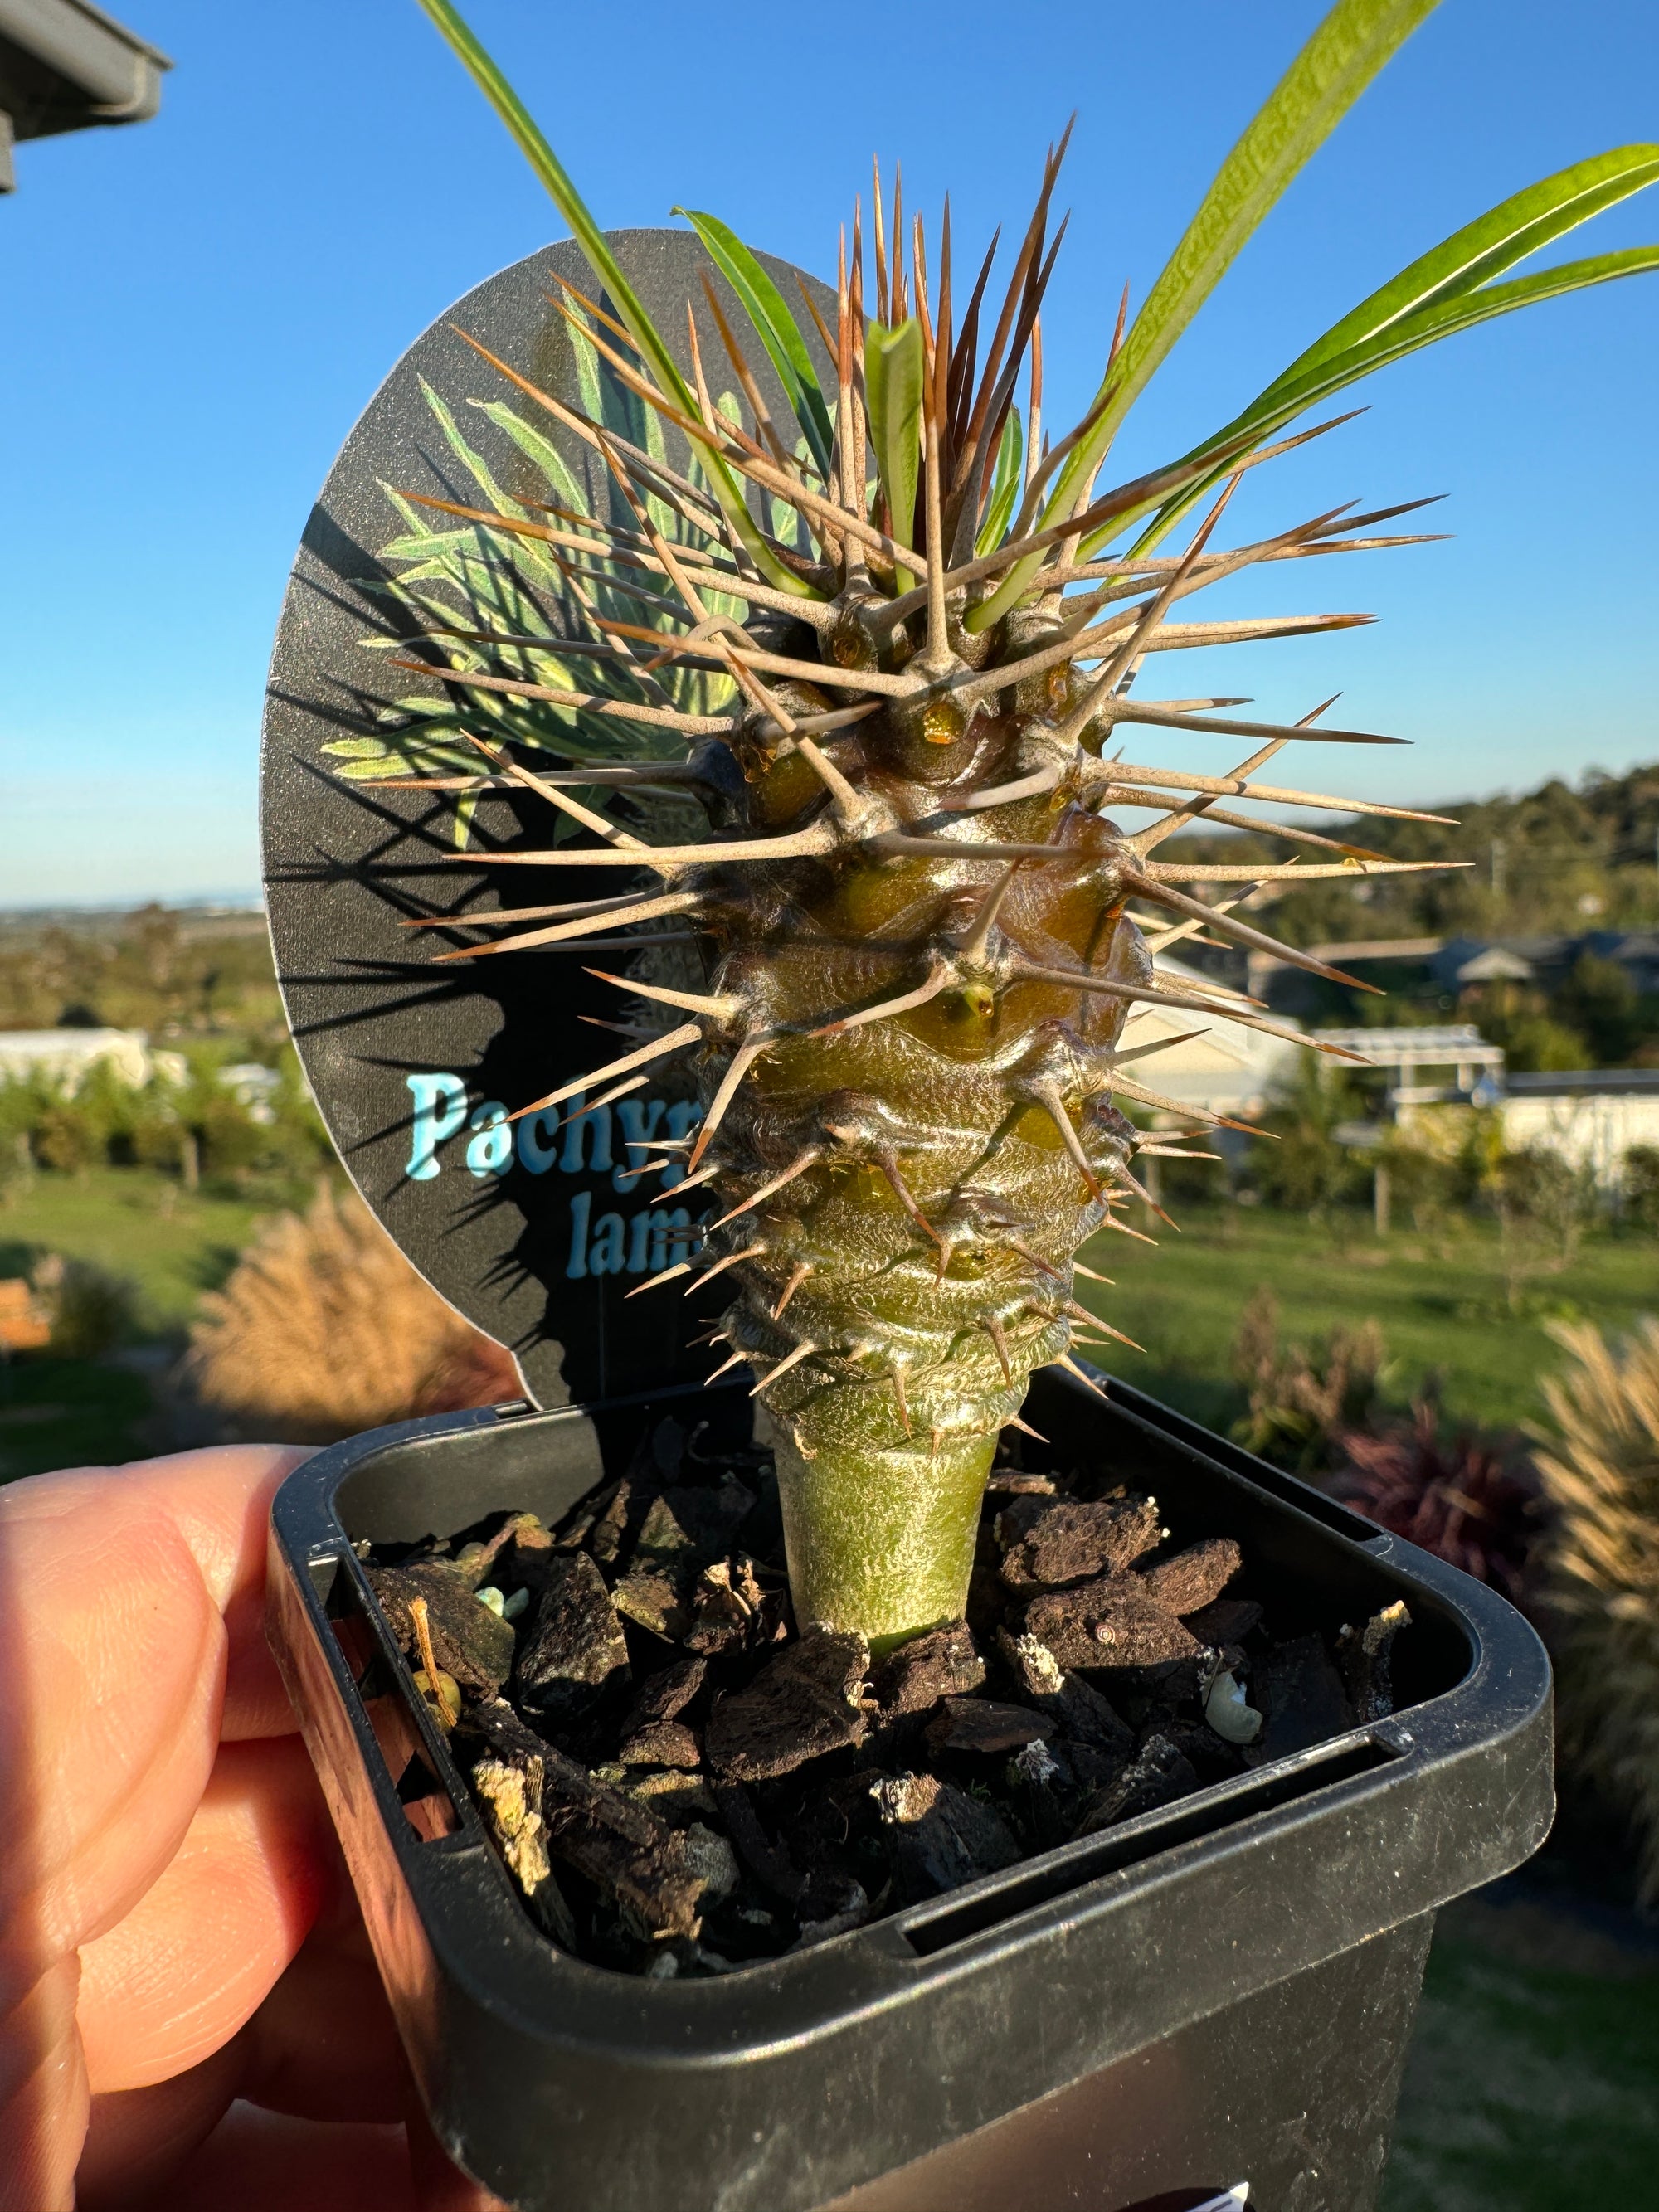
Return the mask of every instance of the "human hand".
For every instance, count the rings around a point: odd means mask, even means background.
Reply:
[[[305,1454],[277,1447],[235,1447],[17,1481],[0,1490],[0,2212],[131,2212],[163,2200],[169,2212],[482,2212],[495,2201],[454,2174],[415,2113],[407,2070],[321,1797],[263,1632],[266,1521],[271,1492]]]

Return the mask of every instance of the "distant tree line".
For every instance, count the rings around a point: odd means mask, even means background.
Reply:
[[[229,1058],[225,1050],[198,1046],[185,1048],[183,1081],[159,1074],[140,1086],[125,1082],[107,1062],[97,1062],[74,1085],[39,1073],[0,1082],[0,1193],[35,1175],[72,1175],[96,1167],[143,1168],[173,1176],[186,1188],[254,1189],[277,1202],[307,1187],[333,1158],[327,1137],[304,1084],[291,1046],[285,1048],[262,1095],[221,1079]]]
[[[128,914],[45,920],[26,915],[0,917],[0,1030],[107,1026],[141,1030],[159,1039],[234,1032],[275,1045],[285,1033],[267,936],[258,915],[202,915],[151,904]]]
[[[1425,957],[1366,969],[1367,979],[1387,987],[1384,1000],[1285,971],[1273,979],[1275,1003],[1310,1022],[1330,1026],[1474,1021],[1517,1072],[1659,1065],[1659,991],[1650,987],[1653,962],[1634,965],[1613,955],[1620,937],[1659,932],[1659,764],[1614,777],[1592,772],[1575,788],[1556,779],[1522,798],[1446,803],[1433,811],[1457,817],[1456,826],[1353,817],[1348,832],[1360,844],[1392,858],[1467,861],[1467,868],[1439,874],[1318,881],[1273,898],[1273,930],[1297,945],[1424,939],[1569,939],[1577,942],[1534,982],[1500,981],[1450,988]],[[1282,858],[1283,848],[1255,836],[1229,834],[1204,840],[1205,858]],[[1196,840],[1172,840],[1171,854],[1196,853]],[[1223,968],[1239,963],[1199,953],[1203,963]]]

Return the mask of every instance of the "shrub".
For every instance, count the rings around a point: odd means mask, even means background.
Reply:
[[[1279,1140],[1270,1147],[1264,1146],[1253,1164],[1255,1182],[1268,1200],[1286,1209],[1314,1216],[1358,1195],[1363,1174],[1352,1156],[1324,1130],[1308,1123],[1296,1123],[1279,1132]]]
[[[1528,1561],[1540,1531],[1540,1502],[1538,1480],[1516,1443],[1465,1430],[1442,1435],[1438,1405],[1431,1395],[1415,1403],[1410,1421],[1376,1432],[1346,1431],[1336,1441],[1342,1462],[1326,1486],[1333,1497],[1516,1601],[1523,1593]]]
[[[240,1182],[253,1173],[308,1177],[332,1157],[328,1139],[300,1074],[297,1056],[289,1051],[281,1069],[283,1079],[268,1100],[251,1102],[222,1082],[222,1069],[234,1063],[234,1048],[191,1053],[187,1079],[167,1096],[176,1129],[170,1140],[173,1159],[181,1159],[185,1133],[196,1139],[198,1167],[209,1176]],[[168,1155],[169,1138],[160,1133],[152,1141],[161,1158]]]
[[[1380,1324],[1370,1318],[1355,1329],[1337,1327],[1319,1348],[1279,1342],[1278,1300],[1270,1287],[1259,1286],[1246,1306],[1232,1353],[1233,1373],[1249,1393],[1249,1413],[1233,1426],[1232,1434],[1248,1448],[1300,1473],[1312,1473],[1328,1465],[1337,1432],[1363,1426],[1370,1418],[1386,1378],[1386,1351]]]
[[[1599,1200],[1589,1171],[1574,1169],[1561,1155],[1540,1145],[1500,1156],[1490,1176],[1488,1188],[1500,1225],[1500,1262],[1504,1274],[1506,1301],[1511,1311],[1519,1310],[1526,1281],[1534,1275],[1558,1270],[1571,1261],[1585,1230],[1595,1218]]]
[[[130,1137],[140,1097],[107,1063],[99,1062],[88,1068],[72,1088],[37,1071],[0,1082],[0,1142],[25,1151],[32,1165],[56,1171],[75,1172],[105,1161]]]
[[[1454,1183],[1459,1202],[1465,1205],[1490,1204],[1504,1159],[1507,1157],[1501,1111],[1494,1109],[1449,1109],[1452,1117],[1448,1126]]]
[[[1410,1141],[1395,1128],[1371,1159],[1389,1171],[1393,1206],[1408,1211],[1417,1229],[1423,1230],[1457,1205],[1462,1193],[1455,1162],[1423,1145]]]
[[[37,1165],[50,1170],[74,1173],[92,1164],[99,1150],[96,1131],[72,1099],[55,1100],[40,1109],[31,1131],[32,1154]]]
[[[1626,1221],[1649,1232],[1659,1232],[1659,1146],[1632,1146],[1624,1155],[1620,1202]]]
[[[1659,1904],[1659,1322],[1649,1318],[1616,1350],[1590,1324],[1555,1325],[1549,1333],[1571,1357],[1568,1368],[1544,1385],[1554,1433],[1541,1432],[1536,1464],[1555,1514],[1547,1548],[1547,1595],[1556,1620],[1559,1720],[1565,1753],[1634,1814],[1643,1840],[1641,1875],[1645,1899]]]
[[[1492,1024],[1488,1031],[1492,1042],[1503,1044],[1509,1068],[1516,1073],[1539,1073],[1580,1070],[1595,1063],[1594,1052],[1579,1031],[1544,1014],[1528,1014],[1501,1025]]]
[[[1337,1124],[1356,1115],[1363,1103],[1351,1079],[1308,1057],[1301,1059],[1261,1122],[1272,1138],[1251,1147],[1249,1170],[1252,1184],[1271,1203],[1315,1216],[1333,1206],[1360,1197],[1368,1179],[1368,1167],[1334,1139]]]
[[[1498,1164],[1493,1181],[1493,1199],[1500,1219],[1528,1225],[1561,1245],[1563,1257],[1567,1257],[1595,1209],[1595,1191],[1589,1177],[1555,1151],[1541,1145],[1505,1154]]]
[[[267,1224],[221,1291],[204,1297],[185,1370],[200,1398],[240,1431],[297,1442],[325,1442],[422,1412],[489,1403],[520,1394],[522,1385],[509,1355],[465,1322],[416,1273],[356,1196],[323,1186],[306,1215],[283,1213]]]
[[[48,1316],[51,1328],[50,1351],[63,1358],[88,1359],[99,1358],[115,1347],[131,1332],[134,1316],[134,1294],[131,1284],[89,1261],[50,1254],[35,1264],[30,1280]]]
[[[129,1139],[133,1160],[141,1165],[179,1175],[184,1171],[185,1157],[189,1134],[186,1126],[163,1086],[152,1085],[144,1096]]]
[[[202,1164],[210,1174],[232,1174],[268,1163],[276,1149],[270,1127],[256,1121],[244,1103],[228,1091],[207,1092],[194,1118],[195,1131],[202,1148]]]
[[[1567,982],[1554,994],[1553,1010],[1589,1042],[1590,1058],[1577,1065],[1611,1066],[1625,1063],[1644,1036],[1645,1024],[1634,979],[1627,967],[1614,960],[1587,951],[1580,956]]]
[[[11,1147],[20,1137],[27,1142],[39,1105],[35,1085],[27,1079],[12,1075],[0,1081],[0,1139]]]

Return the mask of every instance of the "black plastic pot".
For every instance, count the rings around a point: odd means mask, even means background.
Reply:
[[[711,1980],[661,1984],[562,1956],[533,1927],[386,1633],[351,1545],[455,1531],[498,1507],[556,1516],[631,1449],[666,1396],[538,1413],[523,1404],[382,1430],[319,1454],[283,1486],[272,1517],[270,1632],[331,1807],[398,2020],[436,2132],[460,2166],[524,2212],[1186,2212],[1242,2182],[1261,2212],[1364,2212],[1376,2202],[1403,2058],[1436,1908],[1519,1863],[1544,1837],[1552,1811],[1548,1664],[1532,1629],[1492,1592],[1115,1381],[1108,1407],[1051,1371],[1036,1378],[1029,1409],[1064,1466],[1091,1460],[1157,1495],[1176,1539],[1230,1534],[1246,1547],[1255,1592],[1289,1617],[1328,1630],[1404,1597],[1414,1623],[1396,1645],[1396,1714],[812,1948]],[[741,1391],[698,1392],[697,1412],[738,1434],[750,1418]]]

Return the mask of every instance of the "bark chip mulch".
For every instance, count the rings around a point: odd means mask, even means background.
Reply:
[[[559,1946],[599,1964],[657,1977],[715,1975],[811,1945],[1385,1716],[1393,1710],[1390,1647],[1409,1615],[1397,1604],[1328,1638],[1249,1592],[1249,1563],[1230,1537],[1172,1543],[1155,1498],[1108,1486],[1086,1470],[1051,1477],[1000,1465],[987,1495],[967,1616],[874,1660],[861,1638],[794,1622],[788,1602],[775,1481],[763,1450],[714,1451],[670,1419],[645,1440],[630,1474],[592,1492],[553,1529],[527,1514],[496,1516],[456,1538],[362,1549],[374,1593],[472,1790],[485,1825],[538,1926]]]

